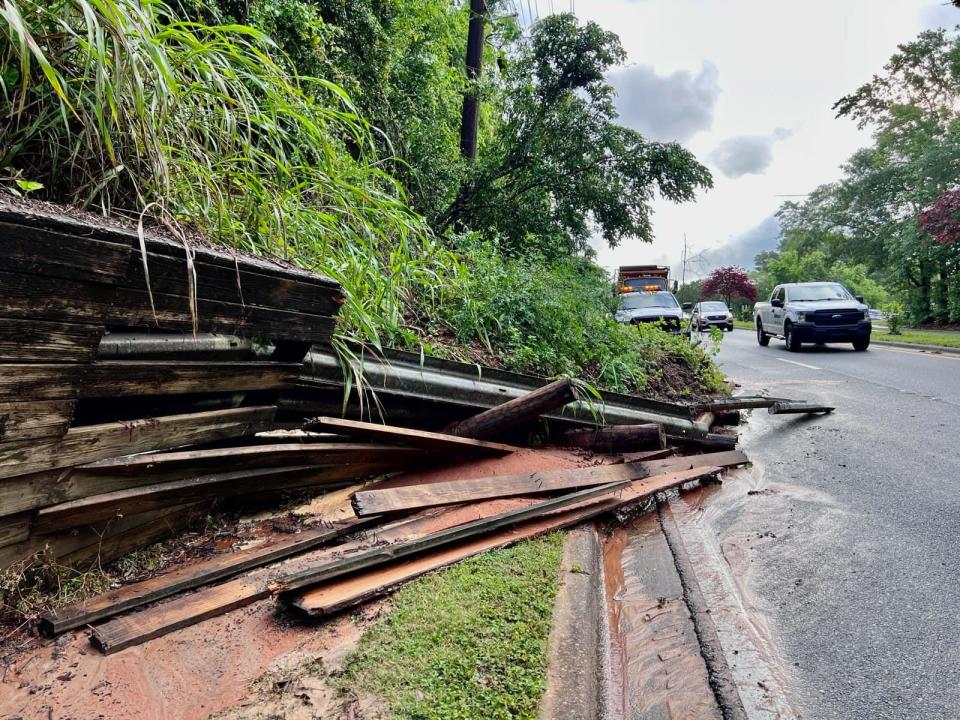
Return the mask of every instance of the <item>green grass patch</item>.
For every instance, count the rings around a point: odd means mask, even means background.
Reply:
[[[960,348],[960,332],[943,332],[905,329],[901,334],[893,335],[884,330],[875,329],[872,335],[872,340],[876,342],[893,342],[924,345],[930,345],[951,348]]]
[[[563,533],[556,534],[479,556],[404,586],[393,598],[394,610],[367,630],[339,680],[344,690],[355,688],[378,695],[395,719],[481,720],[534,718],[545,687],[547,643],[559,581]]]
[[[734,319],[734,324],[735,328],[747,329],[748,330],[753,330],[755,326],[753,322],[749,321],[735,320]]]

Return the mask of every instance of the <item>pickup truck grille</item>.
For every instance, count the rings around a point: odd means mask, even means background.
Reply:
[[[822,326],[840,326],[855,325],[861,320],[863,316],[861,312],[856,310],[839,310],[835,311],[827,310],[818,310],[812,314],[812,320],[815,325]]]
[[[662,323],[665,329],[672,330],[678,330],[680,327],[680,322],[679,318],[673,317],[647,317],[645,318],[637,318],[632,321],[634,324],[647,323]]]

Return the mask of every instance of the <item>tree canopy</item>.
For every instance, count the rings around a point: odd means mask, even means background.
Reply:
[[[761,285],[794,280],[838,280],[873,304],[886,302],[893,295],[903,297],[914,321],[960,322],[960,247],[936,242],[916,220],[923,210],[956,184],[960,174],[960,40],[955,32],[941,30],[924,31],[915,40],[901,45],[878,75],[833,105],[839,117],[846,117],[873,131],[873,144],[854,153],[842,167],[842,179],[815,189],[803,203],[786,202],[778,212],[783,230],[779,253],[758,259],[756,278]]]

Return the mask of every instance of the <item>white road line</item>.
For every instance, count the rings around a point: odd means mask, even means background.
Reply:
[[[811,365],[795,361],[785,359],[781,358],[777,358],[777,360],[788,363],[814,370],[821,370],[821,368]]]

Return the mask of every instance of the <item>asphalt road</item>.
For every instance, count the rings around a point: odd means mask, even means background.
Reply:
[[[834,720],[905,718],[927,720],[960,718],[960,355],[932,354],[875,345],[862,354],[840,344],[789,354],[779,339],[762,349],[749,331],[738,329],[724,338],[719,357],[727,376],[741,385],[740,394],[767,390],[772,394],[827,403],[838,407],[830,417],[771,416],[756,410],[742,433],[742,445],[756,465],[754,476],[767,492],[747,494],[742,488],[717,495],[710,522],[720,548],[744,547],[746,583],[784,667],[801,717]]]

